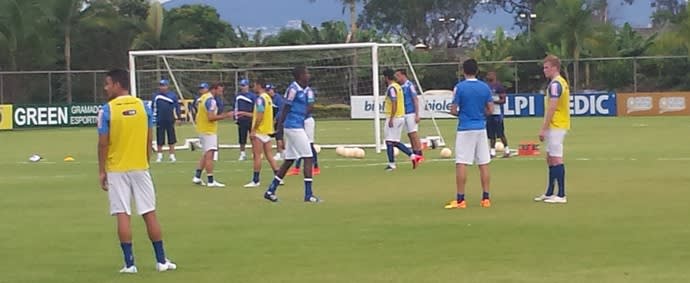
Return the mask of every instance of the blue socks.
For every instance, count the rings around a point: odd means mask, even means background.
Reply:
[[[304,179],[305,191],[305,200],[312,196],[313,196],[312,187],[313,178],[306,178]]]
[[[549,196],[553,195],[556,183],[558,183],[558,197],[565,197],[565,169],[564,164],[560,164],[553,166],[549,166],[549,173],[548,184],[547,189],[545,195]]]
[[[134,259],[132,249],[132,243],[121,243],[120,245],[122,249],[125,263],[126,267],[130,267],[134,265]]]
[[[456,199],[458,203],[465,200],[465,195],[463,194],[457,194],[457,198]]]
[[[393,163],[394,161],[394,154],[393,145],[389,143],[386,143],[386,151],[389,163]]]
[[[408,148],[405,144],[398,142],[396,144],[395,142],[395,147],[396,147],[401,151],[407,155],[410,156],[413,154],[410,148]]]
[[[156,258],[157,262],[162,264],[166,263],[166,259],[162,241],[154,241],[156,242],[152,242]]]
[[[197,178],[201,178],[202,170],[203,169],[196,169],[195,173],[195,177]]]
[[[214,176],[211,174],[207,174],[208,182],[209,183],[214,183]]]
[[[482,199],[483,200],[489,199],[490,198],[489,196],[489,192],[483,192]]]
[[[260,172],[253,172],[253,177],[252,181],[255,183],[259,183],[260,179]]]
[[[276,191],[279,185],[282,180],[282,179],[277,176],[275,176],[274,179],[268,189],[269,192],[273,194],[275,194]]]
[[[314,168],[318,168],[318,159],[316,150],[313,143],[310,144],[313,158],[313,166]]]

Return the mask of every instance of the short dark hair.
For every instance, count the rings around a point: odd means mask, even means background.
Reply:
[[[477,75],[479,70],[478,64],[476,60],[474,59],[469,59],[463,62],[463,72],[468,75]]]
[[[113,69],[106,73],[106,77],[110,77],[112,82],[115,83],[119,84],[121,88],[128,90],[130,89],[130,80],[128,71],[121,69]]]
[[[298,80],[300,76],[306,73],[307,69],[305,66],[298,66],[294,68],[292,73],[295,80]]]
[[[254,84],[257,85],[261,86],[262,89],[265,89],[266,87],[266,80],[262,78],[258,78],[254,80]]]
[[[224,83],[220,82],[217,82],[213,83],[209,89],[211,90],[216,89],[220,87],[224,87],[225,86]]]
[[[407,76],[407,72],[406,69],[401,68],[399,69],[398,69],[394,72],[399,72],[404,75]]]
[[[395,79],[394,78],[395,71],[389,68],[386,68],[383,72],[383,76],[388,79],[391,80]]]

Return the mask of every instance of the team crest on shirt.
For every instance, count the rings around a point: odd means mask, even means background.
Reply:
[[[131,116],[136,115],[137,111],[133,109],[129,110],[126,110],[122,112],[122,115],[125,116]]]

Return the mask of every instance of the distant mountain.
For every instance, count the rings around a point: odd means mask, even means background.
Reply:
[[[188,4],[205,4],[215,7],[222,18],[236,27],[240,27],[252,35],[256,30],[262,29],[267,34],[272,34],[285,27],[299,27],[299,23],[303,20],[312,25],[317,26],[325,21],[334,20],[342,20],[349,23],[349,16],[343,13],[341,2],[337,0],[318,0],[313,3],[307,0],[169,0],[164,3],[164,7],[168,9]],[[646,27],[650,22],[651,11],[650,6],[650,0],[636,0],[633,5],[622,5],[622,0],[610,0],[609,18],[615,23],[621,25],[626,22],[630,22],[633,27]],[[516,31],[513,27],[513,16],[500,11],[495,14],[479,11],[471,21],[471,31],[477,34],[489,34],[499,26],[501,26],[510,33]]]

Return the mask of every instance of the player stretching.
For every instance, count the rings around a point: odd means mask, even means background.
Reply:
[[[480,172],[481,184],[483,191],[481,206],[487,208],[491,206],[489,195],[490,178],[489,173],[490,154],[486,129],[486,116],[493,111],[493,101],[491,91],[487,84],[477,79],[478,67],[476,60],[470,59],[463,62],[463,69],[465,80],[457,84],[454,89],[454,99],[451,108],[451,113],[459,118],[456,137],[456,185],[457,193],[456,198],[444,207],[448,209],[466,208],[465,193],[465,187],[467,176],[467,165],[477,164]]]
[[[124,257],[125,266],[121,269],[119,273],[137,273],[132,250],[132,234],[130,225],[131,205],[131,198],[135,200],[138,214],[143,216],[149,237],[152,242],[157,263],[155,268],[160,271],[176,270],[176,265],[168,260],[165,256],[160,225],[157,219],[155,208],[156,200],[154,186],[148,170],[150,154],[152,150],[152,111],[139,99],[129,95],[129,75],[127,71],[121,70],[112,70],[106,74],[104,89],[108,96],[108,103],[104,104],[98,115],[98,158],[100,187],[107,192],[110,204],[110,213],[117,217],[118,234]]]
[[[271,84],[266,84],[266,90],[269,95],[272,99],[274,118],[274,129],[275,127],[275,123],[277,120],[283,105],[283,98],[281,94],[275,91],[275,87]],[[278,132],[274,132],[274,136],[276,140],[276,154],[274,158],[277,161],[282,159],[283,152],[285,148],[283,135],[282,131]]]
[[[506,102],[506,92],[501,83],[497,78],[496,73],[493,71],[488,72],[486,77],[488,86],[492,89],[494,108],[492,114],[487,122],[487,130],[490,141],[491,150],[489,151],[492,158],[496,156],[496,151],[495,146],[497,137],[498,139],[499,137],[504,145],[504,157],[510,157],[510,151],[507,139],[505,135],[503,114],[502,107]]]
[[[307,135],[310,145],[313,157],[313,162],[312,175],[320,175],[320,170],[318,162],[318,155],[315,148],[314,144],[315,138],[315,121],[312,114],[308,113],[306,118],[304,122],[305,131]],[[301,164],[303,160],[301,158],[296,161],[295,167],[287,173],[288,176],[299,175]]]
[[[257,95],[254,105],[252,127],[250,131],[250,136],[252,144],[253,160],[253,176],[252,181],[244,186],[246,188],[254,188],[260,186],[261,154],[265,157],[271,167],[273,172],[276,173],[278,169],[276,162],[273,157],[272,152],[271,134],[275,133],[273,122],[274,111],[272,99],[265,89],[265,82],[259,78],[254,85],[254,91]]]
[[[394,147],[396,147],[409,156],[415,170],[421,157],[416,155],[405,145],[400,142],[400,138],[403,126],[405,122],[404,115],[404,101],[402,88],[395,80],[395,72],[391,69],[387,69],[383,71],[384,79],[387,85],[386,96],[384,104],[384,112],[387,117],[384,126],[384,133],[389,164],[385,169],[387,171],[392,171],[396,169],[394,153]]]
[[[273,202],[277,202],[276,190],[290,167],[297,158],[304,158],[304,178],[305,192],[304,201],[315,203],[320,202],[319,198],[313,195],[312,190],[312,153],[308,137],[305,128],[305,119],[312,108],[314,101],[314,93],[308,85],[310,77],[308,70],[304,67],[296,67],[293,71],[293,76],[295,81],[290,84],[286,93],[283,108],[277,123],[279,132],[284,127],[285,143],[286,143],[285,160],[265,194],[264,198]]]
[[[169,90],[169,80],[161,80],[159,83],[159,92],[154,95],[153,103],[152,104],[156,119],[157,155],[156,162],[161,163],[163,158],[162,148],[167,138],[169,149],[169,158],[171,162],[176,162],[175,151],[176,138],[175,129],[176,120],[181,117],[181,110],[178,97],[174,92]]]
[[[420,162],[424,160],[420,139],[418,135],[418,126],[420,121],[418,93],[414,84],[409,80],[405,69],[398,69],[395,73],[396,81],[400,84],[403,91],[404,98],[405,118],[405,126],[413,149],[413,153],[419,156]]]
[[[548,99],[547,109],[542,126],[539,133],[539,137],[540,141],[545,141],[547,154],[546,160],[549,167],[549,174],[546,192],[542,195],[535,198],[534,201],[542,201],[548,203],[567,203],[565,191],[565,169],[563,159],[563,142],[568,129],[570,129],[569,87],[567,82],[560,74],[561,63],[559,58],[550,54],[544,59],[543,70],[545,77],[550,80],[546,92]],[[553,195],[556,182],[558,183],[558,195]]]
[[[207,187],[225,187],[225,185],[214,179],[213,171],[214,165],[213,157],[218,148],[218,139],[217,134],[218,128],[217,121],[232,117],[232,112],[222,113],[217,112],[216,97],[221,96],[224,90],[224,86],[220,83],[214,83],[210,89],[210,93],[205,93],[199,98],[197,118],[196,119],[196,130],[199,135],[202,148],[202,156],[192,181],[194,184],[205,185],[201,178],[202,171],[205,170],[207,175],[208,180]]]

